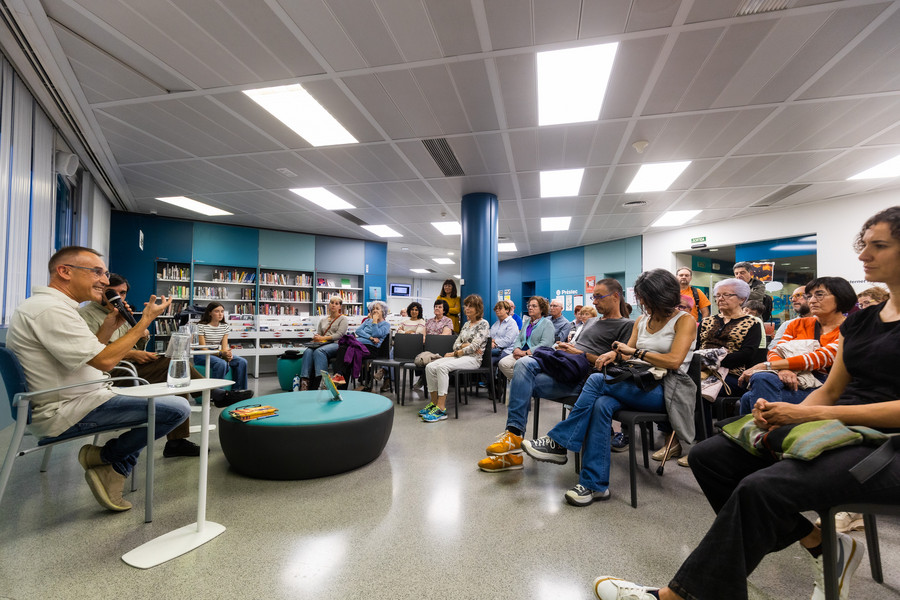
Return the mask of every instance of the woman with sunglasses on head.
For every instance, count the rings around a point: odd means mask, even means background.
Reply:
[[[857,297],[858,301],[858,307],[862,309],[885,302],[890,298],[890,293],[883,288],[877,286],[873,286],[859,293]]]
[[[746,370],[739,379],[739,384],[749,390],[741,397],[740,414],[749,414],[757,399],[762,398],[772,402],[800,403],[826,378],[836,355],[840,327],[849,311],[856,305],[856,295],[851,285],[842,277],[819,277],[806,284],[806,296],[812,316],[796,319],[790,322],[783,336],[768,354],[767,360]],[[815,340],[819,345],[807,343],[797,343],[801,340]]]

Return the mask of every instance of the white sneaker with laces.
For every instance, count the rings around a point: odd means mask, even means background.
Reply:
[[[613,577],[607,576],[602,576],[595,580],[593,585],[594,593],[599,600],[657,600],[657,597],[649,593],[649,591],[656,591],[658,588],[640,586],[634,583]]]
[[[837,534],[838,547],[836,568],[838,575],[839,600],[848,600],[849,596],[850,581],[860,563],[865,552],[865,546],[843,532]],[[825,594],[823,562],[824,554],[814,560],[814,572],[815,586],[810,600],[825,600]]]

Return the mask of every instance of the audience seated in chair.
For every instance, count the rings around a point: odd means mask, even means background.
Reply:
[[[376,301],[371,304],[368,318],[356,328],[354,332],[346,335],[341,338],[335,360],[335,373],[340,376],[334,380],[340,389],[346,389],[349,381],[360,376],[364,356],[361,352],[357,352],[355,348],[360,346],[368,353],[380,348],[390,334],[390,324],[384,319],[387,312],[387,306],[382,302]]]
[[[328,315],[320,317],[312,343],[318,346],[307,349],[303,356],[300,377],[300,391],[305,391],[309,389],[318,389],[321,378],[320,372],[328,369],[329,361],[338,353],[338,343],[342,336],[346,334],[348,327],[348,318],[342,314],[342,307],[343,299],[338,295],[333,295],[329,298]]]
[[[548,316],[549,312],[549,302],[541,296],[534,296],[528,300],[526,307],[529,314],[523,319],[523,325],[519,332],[511,351],[501,358],[497,365],[500,371],[508,380],[512,379],[516,361],[531,354],[534,348],[552,346],[555,342],[555,333],[553,325]]]
[[[473,294],[464,298],[463,305],[466,321],[454,343],[452,352],[448,353],[442,358],[431,361],[424,369],[431,401],[419,413],[423,421],[428,423],[447,419],[446,398],[449,387],[449,373],[455,370],[476,368],[480,365],[489,335],[489,324],[483,317],[484,305],[480,296]]]
[[[508,414],[506,428],[497,441],[486,448],[487,457],[478,463],[479,468],[488,472],[498,472],[522,468],[521,444],[526,426],[532,397],[559,398],[580,394],[582,383],[574,385],[559,382],[543,372],[540,363],[530,356],[522,356],[515,364],[508,394]],[[602,316],[588,320],[574,344],[559,343],[558,350],[573,354],[584,354],[592,365],[600,355],[609,352],[614,342],[627,340],[631,334],[633,321],[627,318],[632,308],[625,302],[623,289],[615,279],[603,279],[594,285],[593,305]],[[538,301],[533,297],[529,302],[535,314],[539,309]]]
[[[109,312],[95,335],[77,311],[79,303],[89,301],[100,302],[109,283],[107,268],[99,253],[89,248],[71,246],[59,250],[49,261],[50,280],[48,287],[36,287],[30,297],[17,307],[11,318],[6,344],[22,364],[29,390],[35,392],[68,384],[96,380],[116,365],[131,351],[155,318],[170,306],[172,299],[151,297],[136,325],[110,344],[104,344],[99,339],[107,339],[126,322],[118,311]],[[30,431],[38,437],[55,437],[90,426],[132,422],[146,417],[148,401],[144,398],[116,395],[106,384],[94,384],[37,397],[34,401]],[[78,455],[90,489],[100,505],[114,512],[131,509],[131,504],[122,497],[124,483],[147,441],[146,427],[133,429],[107,442],[104,446],[84,445]],[[156,398],[156,439],[165,435],[189,417],[190,407],[184,398],[172,395]]]
[[[549,304],[550,320],[554,328],[554,338],[556,342],[563,342],[567,341],[570,332],[573,326],[571,322],[562,315],[563,309],[563,302],[557,299],[553,299]]]
[[[690,467],[717,516],[696,549],[685,560],[666,587],[659,589],[640,585],[607,575],[594,581],[594,594],[601,600],[628,598],[635,600],[663,600],[727,598],[748,598],[747,579],[766,555],[798,542],[809,553],[814,572],[813,600],[825,599],[821,532],[802,512],[855,503],[900,504],[900,455],[891,451],[869,477],[857,479],[850,469],[873,454],[872,446],[846,446],[829,450],[808,461],[754,456],[721,434],[699,443],[690,454]],[[891,207],[867,220],[859,235],[856,246],[868,281],[884,282],[892,292],[889,302],[856,312],[841,324],[838,345],[832,368],[824,385],[814,390],[799,405],[760,399],[751,408],[756,425],[765,429],[827,419],[889,431],[900,428],[900,374],[895,367],[900,361],[900,346],[896,333],[900,317],[900,301],[895,300],[900,292],[900,207]],[[841,599],[848,599],[853,575],[865,551],[861,543],[844,533],[838,535],[837,588]],[[811,305],[815,313],[818,299]]]
[[[805,286],[812,316],[793,320],[774,349],[769,351],[767,360],[746,370],[739,379],[740,384],[749,390],[741,397],[740,414],[749,414],[755,401],[760,397],[773,402],[799,403],[823,382],[835,358],[839,335],[839,327],[845,318],[844,314],[856,305],[856,295],[849,283],[841,277],[820,277]]]
[[[676,432],[687,431],[685,442],[693,442],[695,393],[688,394],[690,421],[678,421],[679,412],[674,412],[664,396],[663,379],[638,383],[632,378],[610,383],[604,373],[595,373],[590,376],[567,418],[549,431],[547,436],[520,443],[524,452],[537,460],[563,464],[567,461],[567,451],[582,452],[582,465],[578,484],[565,493],[566,502],[576,506],[586,506],[597,500],[605,500],[610,497],[609,482],[611,447],[611,431],[613,414],[621,408],[651,412],[667,412]],[[634,293],[644,312],[634,324],[628,344],[618,341],[612,343],[612,350],[596,358],[594,367],[601,369],[621,357],[655,368],[680,371],[686,378],[697,331],[696,323],[691,314],[676,310],[680,300],[679,284],[674,275],[662,268],[640,274],[634,285]]]
[[[505,356],[511,354],[519,334],[519,327],[509,313],[511,307],[509,301],[501,300],[494,305],[494,310],[497,320],[491,325],[490,334],[492,341],[491,355],[492,354],[494,364]]]

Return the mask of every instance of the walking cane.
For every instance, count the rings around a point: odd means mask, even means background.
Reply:
[[[657,475],[662,476],[664,472],[664,467],[667,460],[673,443],[675,439],[675,432],[673,431],[670,435],[660,466],[656,470]]]

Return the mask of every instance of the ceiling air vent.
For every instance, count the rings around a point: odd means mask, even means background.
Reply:
[[[462,176],[465,175],[453,152],[446,139],[441,138],[423,140],[424,145],[435,162],[445,176],[450,177]]]
[[[344,210],[336,210],[332,213],[340,216],[353,223],[360,226],[369,224],[364,221],[360,219],[352,214]]]
[[[792,7],[796,4],[796,0],[742,0],[734,16],[742,16],[785,10]]]
[[[750,207],[769,207],[802,190],[807,188],[811,184],[799,184],[787,186],[777,191],[750,205]]]

